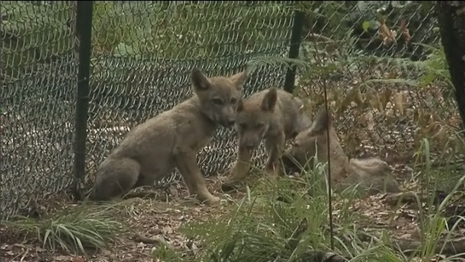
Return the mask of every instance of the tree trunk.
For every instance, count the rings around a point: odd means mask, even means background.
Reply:
[[[455,93],[457,104],[462,121],[462,131],[465,126],[465,3],[458,1],[436,1],[436,9],[440,30],[441,38],[452,82],[455,88]]]

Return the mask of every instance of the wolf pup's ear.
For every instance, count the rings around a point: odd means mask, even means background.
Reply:
[[[246,71],[244,71],[239,73],[238,73],[231,76],[229,78],[234,84],[237,88],[238,90],[242,90],[244,85],[246,81],[248,76],[247,75]]]
[[[261,105],[261,109],[264,111],[273,111],[277,101],[277,89],[273,87],[272,89],[271,87],[264,97]]]
[[[194,86],[194,90],[197,91],[204,91],[209,89],[210,87],[210,82],[206,76],[197,68],[194,68],[191,73],[191,80]]]

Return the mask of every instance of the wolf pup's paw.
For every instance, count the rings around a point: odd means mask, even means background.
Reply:
[[[209,206],[212,206],[218,204],[221,200],[220,198],[215,196],[208,192],[201,192],[203,193],[197,194],[196,198],[199,203],[205,204]]]
[[[215,196],[212,196],[210,197],[204,201],[205,204],[209,206],[214,206],[220,203],[221,199],[220,198]]]

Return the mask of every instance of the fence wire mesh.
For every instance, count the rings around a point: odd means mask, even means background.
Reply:
[[[208,75],[229,75],[245,69],[248,61],[258,56],[287,56],[293,17],[292,3],[266,2],[205,2],[199,3],[160,3],[148,2],[126,3],[95,3],[92,40],[94,51],[94,60],[92,76],[88,148],[88,177],[92,182],[97,166],[121,140],[130,128],[161,112],[171,108],[191,95],[190,71],[195,66],[200,68]],[[205,175],[214,175],[223,171],[233,161],[235,154],[235,135],[233,130],[220,129],[210,145],[199,153],[198,161]],[[253,72],[245,86],[246,95],[271,86],[282,86],[286,72],[284,67],[264,66]],[[174,173],[161,182],[173,181],[176,177]]]
[[[295,92],[305,98],[310,110],[323,102],[323,87],[328,88],[330,105],[335,116],[335,125],[345,150],[350,156],[372,154],[394,159],[411,154],[424,137],[432,137],[438,147],[445,144],[456,145],[450,135],[458,120],[445,64],[444,56],[440,47],[433,2],[391,1],[266,2],[262,1],[136,2],[94,2],[89,110],[85,184],[90,184],[94,179],[97,167],[132,127],[175,105],[191,95],[189,73],[194,66],[201,68],[207,75],[229,75],[245,69],[247,64],[257,65],[246,84],[245,96],[271,86],[282,87],[286,70],[284,64],[275,61],[288,55],[295,8],[305,13],[304,38],[300,51],[300,58],[306,66],[299,66],[299,75]],[[1,124],[2,133],[1,198],[2,218],[6,218],[51,194],[66,190],[73,181],[73,138],[77,76],[75,24],[77,2],[59,2],[37,1],[33,3],[2,1],[1,10],[2,57]],[[222,173],[235,161],[236,133],[232,130],[220,129],[211,144],[199,153],[198,160],[206,176]],[[263,147],[256,156],[257,164],[263,163]],[[174,173],[161,182],[166,183],[180,177]]]
[[[380,156],[392,164],[410,160],[425,138],[430,138],[432,152],[445,158],[454,155],[462,144],[454,134],[460,125],[460,118],[458,114],[444,54],[440,42],[440,37],[433,2],[368,1],[304,3],[302,8],[308,12],[305,26],[306,36],[301,48],[301,58],[310,62],[311,70],[301,70],[298,86],[295,91],[309,98],[310,109],[324,102],[323,88],[327,87],[330,106],[335,117],[335,126],[346,152],[352,157],[372,155]]]
[[[91,86],[86,159],[87,167],[86,185],[92,182],[98,165],[132,127],[159,113],[172,107],[191,95],[189,73],[194,66],[201,68],[208,75],[227,75],[246,69],[246,64],[253,58],[267,55],[285,57],[288,53],[293,17],[292,2],[107,2],[94,2],[92,41]],[[37,2],[35,3],[11,2],[2,5],[2,34],[16,34],[3,40],[7,49],[3,49],[2,58],[6,80],[2,93],[5,124],[2,128],[4,137],[2,147],[5,163],[2,167],[2,218],[8,217],[51,193],[56,193],[68,187],[73,180],[72,155],[74,110],[77,78],[75,57],[72,53],[74,46],[75,2],[57,4]],[[233,130],[220,130],[213,142],[199,154],[199,163],[207,176],[224,170],[231,162],[235,154]],[[247,94],[272,86],[283,86],[285,67],[263,66],[253,72],[245,87]],[[25,50],[33,52],[32,56],[21,54]],[[166,179],[171,182],[175,177],[174,173]],[[20,42],[15,38],[30,38]],[[23,62],[23,56],[29,58],[28,62]],[[28,74],[15,72],[29,70]],[[13,24],[24,31],[12,28]]]
[[[2,72],[1,77],[2,87],[0,92],[1,98],[1,162],[1,206],[2,218],[10,216],[27,207],[30,202],[67,189],[73,180],[73,144],[75,96],[75,89],[77,78],[77,61],[74,54],[75,35],[71,26],[76,16],[73,5],[65,2],[58,2],[48,6],[40,6],[22,2],[1,1],[1,29],[2,45],[1,52]]]

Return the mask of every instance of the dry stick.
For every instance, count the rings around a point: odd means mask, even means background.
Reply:
[[[307,251],[309,252],[305,252],[298,260],[295,261],[304,262],[346,262],[350,260],[332,252],[316,251]]]
[[[160,197],[161,193],[156,191],[142,191],[140,192],[130,192],[123,196],[122,199],[140,198],[145,199],[145,198],[149,198],[153,199],[159,197]]]
[[[328,195],[329,215],[330,235],[330,239],[331,249],[334,250],[334,237],[332,209],[332,204],[331,189],[332,185],[331,180],[331,160],[330,151],[331,153],[330,145],[330,141],[329,128],[326,129],[327,141],[327,156],[328,162],[327,160],[328,180]],[[329,119],[327,90],[326,81],[327,80],[323,80],[323,81],[325,104],[326,115],[327,119]],[[315,51],[317,60],[322,61],[319,56],[319,52],[316,41],[314,38]]]
[[[440,254],[449,256],[454,255],[461,255],[465,253],[465,237],[460,237],[452,239],[439,239],[434,248],[436,254]],[[418,251],[422,247],[422,243],[420,240],[410,239],[400,239],[392,238],[390,242],[386,246],[393,249],[403,253],[403,254],[410,255]],[[363,236],[358,234],[358,237],[364,238],[364,242],[369,242],[373,240],[377,242],[381,242],[378,238],[370,236]]]
[[[157,244],[164,241],[162,238],[163,237],[158,236],[154,237],[150,237],[144,236],[138,233],[135,233],[132,238],[133,241],[136,242],[141,242],[145,244]]]
[[[449,256],[454,255],[465,254],[465,237],[457,237],[459,238],[447,239],[439,239],[434,248],[436,254],[448,255]],[[407,255],[410,255],[417,251],[421,248],[422,244],[421,240],[411,239],[413,238],[405,239],[399,239],[392,237],[389,242],[385,244],[387,247],[400,252]],[[379,238],[369,234],[362,230],[355,233],[355,235],[360,241],[364,242],[373,243],[371,242],[379,243],[383,242]],[[353,242],[353,239],[350,238],[343,234],[340,235],[340,236],[344,243],[349,244]]]
[[[312,250],[306,252],[298,259],[295,261],[316,262],[341,262],[348,261],[347,259],[335,253],[323,251]],[[308,222],[306,218],[304,218],[295,229],[287,241],[286,246],[287,249],[292,252],[296,249],[298,244],[300,241],[302,235],[307,231],[308,227]],[[274,261],[278,261],[280,257],[279,255]]]
[[[307,230],[308,226],[308,222],[306,218],[302,219],[298,226],[295,229],[289,238],[286,245],[287,247],[290,251],[294,251],[296,248],[301,238],[301,235]]]
[[[285,248],[288,249],[291,253],[295,250],[297,246],[300,241],[302,234],[306,231],[308,227],[308,223],[306,218],[304,218],[295,229],[291,235],[288,239],[286,243]],[[278,261],[281,259],[281,255],[278,253],[273,262]]]
[[[465,237],[462,237],[449,240],[439,240],[437,244],[435,245],[434,249],[436,254],[441,254],[450,256],[451,255],[456,255],[465,253]],[[403,254],[410,254],[421,248],[422,244],[421,241],[413,240],[406,240],[394,239],[394,243],[390,245],[392,248],[400,250]]]

